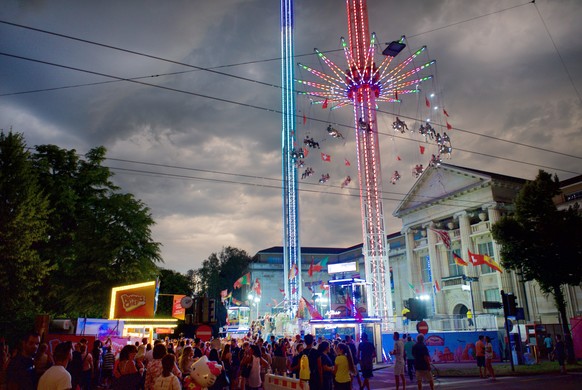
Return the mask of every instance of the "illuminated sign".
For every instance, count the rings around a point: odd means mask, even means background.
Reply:
[[[342,263],[328,264],[328,273],[330,274],[339,273],[352,272],[357,271],[357,263],[355,262],[350,262],[346,263]]]
[[[126,286],[114,287],[112,290],[109,319],[130,318],[154,318],[154,312],[156,285],[156,281],[150,281]]]

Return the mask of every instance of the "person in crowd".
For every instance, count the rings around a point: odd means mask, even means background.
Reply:
[[[72,346],[70,342],[65,342],[63,343],[59,343],[55,348],[53,354],[54,364],[43,373],[38,382],[38,390],[65,390],[72,389],[71,374],[65,369],[72,357],[71,350],[72,352]]]
[[[303,344],[299,344],[296,349],[298,353],[298,354],[294,355],[292,358],[289,369],[290,372],[292,377],[297,379],[299,378],[300,370],[300,360],[304,346]]]
[[[6,371],[6,390],[36,390],[37,380],[33,357],[37,350],[40,343],[40,337],[38,333],[34,332],[29,332],[20,340],[16,356],[13,357],[8,364]]]
[[[260,374],[261,366],[268,366],[268,362],[263,358],[259,346],[255,344],[251,344],[249,349],[250,353],[245,356],[246,362],[242,362],[250,366],[250,370],[248,378],[248,390],[259,390],[260,387],[261,389],[262,383]]]
[[[422,390],[422,384],[423,380],[428,382],[431,390],[434,390],[434,383],[433,378],[430,371],[430,355],[428,349],[424,343],[424,335],[420,334],[417,337],[417,343],[413,346],[412,351],[415,363],[415,368],[417,380],[418,390]]]
[[[336,350],[336,356],[333,373],[334,377],[334,390],[352,390],[352,377],[355,373],[357,369],[354,363],[348,346],[343,343],[338,343]]]
[[[317,345],[318,351],[320,354],[322,368],[323,378],[323,385],[322,390],[332,390],[334,374],[333,373],[334,369],[334,365],[329,355],[330,347],[330,343],[327,341],[323,341]]]
[[[103,345],[100,340],[95,340],[93,343],[93,347],[91,353],[93,362],[92,385],[92,389],[96,389],[100,383],[101,379],[102,361],[102,349]]]
[[[79,349],[81,353],[82,363],[81,373],[80,380],[80,386],[82,390],[91,390],[91,382],[93,371],[93,357],[88,349],[88,345],[86,344],[81,344]]]
[[[486,370],[489,375],[490,380],[495,381],[495,375],[492,363],[493,357],[494,357],[493,348],[490,337],[489,336],[485,336],[485,364]]]
[[[364,379],[362,384],[361,389],[366,389],[370,390],[369,380],[373,375],[373,362],[376,356],[375,346],[368,340],[368,336],[366,333],[362,333],[361,337],[361,341],[358,347],[358,351],[357,353],[362,375]]]
[[[282,338],[278,343],[274,342],[272,343],[273,353],[273,361],[272,366],[275,374],[280,375],[285,375],[287,368],[287,361],[286,352],[284,349],[284,342]]]
[[[162,359],[167,353],[166,347],[163,343],[159,343],[154,346],[153,351],[153,360],[148,364],[148,368],[146,372],[145,383],[145,390],[153,390],[153,387],[157,378],[161,376],[163,371],[162,363]],[[172,370],[172,372],[175,376],[180,377],[181,373],[174,361],[174,367]]]
[[[394,332],[393,336],[394,344],[394,350],[391,352],[395,359],[394,370],[395,382],[396,386],[396,390],[400,389],[400,382],[402,382],[402,386],[403,390],[407,389],[406,388],[405,373],[405,359],[404,344],[400,337],[399,332]]]
[[[481,378],[485,378],[487,373],[486,374],[485,363],[485,349],[484,336],[479,334],[478,339],[478,340],[475,344],[475,349],[476,363],[478,367],[480,376]]]
[[[105,353],[103,354],[102,365],[102,373],[101,371],[102,385],[107,389],[111,388],[113,376],[113,371],[115,363],[115,356],[111,349],[111,345],[105,347]]]
[[[405,354],[407,366],[407,371],[410,381],[414,380],[413,379],[414,371],[414,358],[412,354],[412,348],[414,345],[414,341],[413,341],[411,336],[407,336],[407,341],[404,345]]]
[[[558,334],[554,337],[556,337],[556,342],[553,350],[553,354],[559,365],[561,374],[566,374],[566,368],[565,364],[566,358],[566,350],[565,345],[562,339],[561,335]]]
[[[162,374],[158,377],[157,377],[153,387],[154,390],[180,390],[182,389],[180,380],[173,372],[175,365],[175,355],[168,353],[161,359],[162,369]]]
[[[266,348],[264,345],[260,348],[262,358],[269,364],[265,365],[261,365],[261,380],[264,384],[265,379],[265,375],[266,375],[269,369],[271,369],[272,365],[272,359],[271,355],[267,353]]]
[[[142,375],[135,361],[135,357],[137,353],[137,347],[134,345],[126,345],[121,349],[118,362],[114,369],[114,373],[113,390],[136,390],[140,389],[142,381]]]
[[[34,357],[34,364],[36,373],[36,377],[39,378],[54,364],[53,359],[50,354],[48,349],[48,345],[45,343],[41,343]]]
[[[194,349],[190,346],[185,346],[182,350],[181,356],[180,356],[178,365],[182,375],[182,378],[186,378],[190,374],[191,366],[194,362]]]
[[[552,339],[551,334],[548,333],[543,340],[543,345],[545,349],[545,353],[550,361],[553,361],[555,357],[554,358],[553,349],[553,343]]]
[[[239,353],[240,361],[240,381],[239,386],[240,390],[245,390],[252,368],[252,352],[250,346],[250,341],[244,341],[241,349]]]
[[[241,349],[238,345],[237,339],[233,338],[230,345],[231,349],[231,366],[229,374],[230,384],[230,389],[235,390],[238,386],[239,381],[240,365],[241,360],[240,359],[240,353]]]
[[[300,355],[305,355],[308,357],[310,374],[309,383],[310,388],[317,389],[323,387],[323,371],[321,363],[321,358],[320,354],[317,349],[313,347],[314,339],[313,335],[309,334],[304,336],[305,348]]]
[[[352,358],[354,362],[354,365],[357,367],[359,363],[358,351],[353,338],[349,335],[345,335],[345,344],[349,347]],[[358,384],[361,389],[362,387],[362,382],[358,371],[357,369],[354,377],[357,381]]]

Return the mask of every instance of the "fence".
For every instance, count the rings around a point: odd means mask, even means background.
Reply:
[[[309,384],[301,380],[287,377],[270,374],[266,374],[265,377],[264,390],[281,390],[290,389],[305,390],[309,390]]]

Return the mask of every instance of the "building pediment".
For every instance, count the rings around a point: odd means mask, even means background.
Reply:
[[[447,164],[442,164],[438,167],[428,167],[422,174],[392,214],[396,217],[401,218],[416,211],[436,205],[449,199],[463,196],[468,193],[491,186],[493,180],[492,176],[487,173],[459,167]]]

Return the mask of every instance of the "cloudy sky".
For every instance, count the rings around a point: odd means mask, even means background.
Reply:
[[[205,258],[229,244],[253,253],[282,243],[280,72],[280,5],[278,0],[110,1],[2,0],[0,10],[0,128],[23,133],[29,146],[51,143],[83,153],[96,146],[105,145],[116,183],[148,204],[155,220],[154,239],[162,244],[165,267],[183,272],[198,267]],[[401,223],[390,215],[414,183],[410,168],[419,163],[427,164],[429,154],[419,155],[420,144],[433,154],[435,147],[415,134],[394,133],[390,124],[398,114],[414,129],[429,114],[437,123],[436,113],[446,106],[453,149],[451,164],[533,179],[540,168],[566,179],[582,173],[582,22],[582,2],[575,0],[546,1],[508,0],[369,0],[370,26],[382,44],[406,35],[408,46],[399,58],[424,45],[428,47],[425,59],[437,59],[437,65],[429,72],[435,77],[418,96],[407,97],[401,105],[386,104],[379,107],[378,121],[381,143],[387,232],[400,231]],[[333,161],[323,164],[317,151],[308,156],[307,163],[317,174],[300,184],[301,238],[303,246],[349,246],[362,242],[351,109],[323,110],[302,96],[297,99],[298,117],[298,136],[313,136]],[[295,2],[295,33],[297,61],[328,73],[328,69],[311,53],[318,47],[343,68],[340,37],[347,36],[344,0],[300,0]],[[345,142],[327,137],[325,129],[330,121],[346,136]],[[432,92],[431,108],[440,107],[430,114],[423,99]],[[389,184],[394,169],[403,175],[396,185]],[[346,189],[339,186],[348,174],[354,179]],[[322,173],[330,173],[329,183],[317,184]],[[297,70],[296,78],[311,79],[309,74]],[[345,167],[345,158],[354,163]]]

